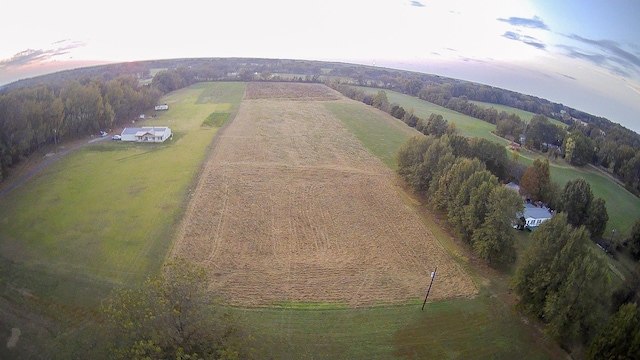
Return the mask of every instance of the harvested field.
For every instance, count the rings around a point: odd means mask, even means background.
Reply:
[[[212,289],[230,304],[242,306],[265,306],[288,302],[337,302],[353,306],[400,303],[423,298],[433,267],[438,266],[438,276],[429,298],[435,300],[472,296],[477,292],[470,278],[450,257],[425,226],[416,212],[402,200],[395,185],[395,174],[364,147],[324,106],[324,101],[340,97],[322,85],[251,83],[237,116],[220,137],[194,192],[172,254],[183,257],[205,266],[210,276]],[[293,97],[299,101],[281,101]]]
[[[267,82],[263,83],[248,83],[244,99],[270,99],[293,100],[316,100],[320,101],[325,100],[338,100],[342,95],[325,86],[317,84]]]

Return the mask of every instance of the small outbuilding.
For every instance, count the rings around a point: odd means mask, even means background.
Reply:
[[[142,127],[140,128],[126,128],[122,131],[121,136],[122,141],[149,142],[163,142],[168,139],[172,137],[172,133],[170,127]]]

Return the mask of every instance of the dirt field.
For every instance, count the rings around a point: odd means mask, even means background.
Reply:
[[[235,119],[219,138],[194,192],[172,254],[188,258],[206,267],[210,275],[212,288],[228,303],[243,306],[263,306],[292,301],[345,303],[351,306],[396,303],[423,298],[431,271],[438,265],[438,274],[430,296],[431,301],[475,295],[476,290],[467,274],[451,259],[422,222],[418,214],[403,202],[396,187],[394,174],[366,149],[322,104],[326,101],[336,101],[340,95],[321,85],[295,84],[249,83],[245,98]]]

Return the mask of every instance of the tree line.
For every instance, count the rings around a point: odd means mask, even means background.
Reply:
[[[160,91],[138,85],[138,79],[131,76],[123,76],[111,80],[89,79],[67,81],[62,84],[44,84],[12,90],[0,95],[0,182],[8,173],[10,168],[45,145],[90,134],[96,134],[102,130],[108,130],[120,122],[129,120],[152,107],[161,95]]]
[[[432,206],[437,209],[446,212],[449,223],[463,241],[470,246],[479,257],[496,266],[512,264],[515,258],[513,225],[524,207],[522,201],[518,194],[500,184],[500,178],[495,174],[502,174],[500,168],[493,165],[492,154],[485,153],[486,140],[474,138],[469,139],[455,134],[446,134],[440,137],[430,136],[419,136],[411,138],[400,148],[397,154],[398,173],[413,189],[429,198]],[[500,146],[504,160],[506,163],[506,151]]]

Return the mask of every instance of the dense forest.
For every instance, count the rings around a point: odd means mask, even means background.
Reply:
[[[89,135],[125,122],[151,108],[162,94],[202,81],[290,81],[323,82],[335,88],[341,85],[360,85],[401,92],[495,124],[497,135],[516,140],[526,139],[523,145],[556,156],[563,156],[572,164],[578,166],[589,164],[600,166],[620,179],[630,191],[640,195],[640,135],[604,118],[593,116],[569,107],[540,98],[480,84],[428,74],[343,63],[289,60],[225,58],[160,60],[106,65],[65,71],[16,82],[0,88],[0,181],[19,162],[43,146],[60,140]],[[516,115],[477,105],[470,101],[479,101],[510,106],[539,114],[527,125]],[[409,110],[388,104],[388,112],[416,127],[418,119],[409,114]],[[352,90],[342,91],[345,95],[372,104],[374,99]],[[567,129],[561,129],[549,122],[549,118],[561,121],[568,125]],[[151,77],[151,70],[160,70],[155,75]],[[383,103],[374,104],[378,107],[387,106]]]

